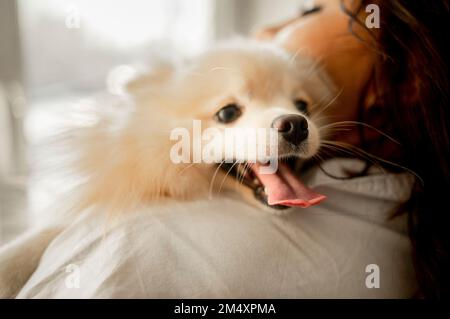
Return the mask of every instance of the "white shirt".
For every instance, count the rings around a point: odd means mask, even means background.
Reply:
[[[187,203],[166,203],[140,209],[112,222],[96,212],[87,212],[54,239],[44,253],[37,269],[19,293],[18,298],[409,298],[414,294],[416,287],[411,257],[411,245],[406,232],[406,215],[389,220],[398,205],[409,199],[413,179],[410,175],[375,172],[369,176],[344,180],[332,179],[318,169],[308,173],[307,184],[315,190],[327,196],[327,200],[316,206],[305,209],[297,208],[286,214],[278,215],[264,212],[236,198],[218,198]],[[343,167],[354,168],[362,164],[355,160],[334,160],[326,163],[325,169],[338,175]]]

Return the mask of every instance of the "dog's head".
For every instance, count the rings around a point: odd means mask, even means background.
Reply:
[[[222,45],[192,60],[180,69],[173,69],[172,73],[164,68],[162,81],[153,85],[152,97],[160,96],[159,106],[154,109],[152,116],[158,118],[164,111],[172,133],[172,163],[177,164],[193,165],[197,168],[185,168],[193,172],[202,169],[209,173],[201,174],[210,182],[209,195],[225,187],[240,185],[240,191],[261,203],[275,209],[284,209],[291,206],[308,206],[318,202],[324,198],[306,188],[293,173],[299,160],[311,158],[318,152],[321,138],[318,114],[320,108],[329,103],[335,94],[332,84],[317,64],[305,57],[293,56],[282,50],[271,45],[245,41]],[[149,83],[141,80],[141,86],[132,83],[133,90],[147,92]],[[277,160],[271,171],[268,166]],[[223,179],[223,172],[231,178]]]
[[[136,198],[158,198],[162,197],[185,198],[213,195],[221,190],[236,187],[252,201],[274,209],[282,209],[292,206],[308,206],[318,202],[324,197],[306,188],[298,179],[293,172],[299,159],[306,159],[315,155],[320,147],[321,134],[317,115],[320,109],[330,101],[335,94],[331,83],[314,62],[304,57],[290,55],[284,51],[271,45],[245,41],[240,41],[219,46],[187,62],[182,67],[164,66],[129,83],[128,87],[135,109],[114,133],[108,133],[107,125],[95,130],[96,136],[89,139],[97,141],[84,153],[90,153],[100,168],[94,168],[92,159],[88,159],[91,171],[96,170],[97,180],[103,183],[92,183],[91,188],[96,195],[93,199],[109,197],[109,193]]]

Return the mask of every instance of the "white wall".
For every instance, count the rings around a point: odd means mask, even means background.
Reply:
[[[215,0],[215,35],[217,39],[223,39],[237,34],[248,35],[257,30],[263,27],[279,23],[298,14],[300,10],[303,0]]]
[[[298,14],[303,0],[278,0],[280,1],[272,0],[236,0],[237,4],[236,17],[238,31],[248,33],[262,27],[279,23]]]

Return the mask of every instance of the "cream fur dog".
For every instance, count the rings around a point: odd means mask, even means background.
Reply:
[[[308,190],[294,177],[295,160],[299,158],[309,158],[317,154],[321,141],[321,134],[318,110],[329,102],[335,95],[331,82],[315,63],[304,57],[298,56],[294,57],[272,45],[248,41],[239,41],[220,45],[180,67],[165,66],[137,78],[127,85],[130,99],[120,111],[108,110],[102,104],[93,114],[93,124],[73,131],[68,145],[78,153],[69,167],[85,178],[76,191],[76,211],[95,205],[105,205],[108,211],[115,212],[125,210],[134,205],[169,199],[186,200],[205,196],[213,197],[221,189],[229,190],[239,188],[238,192],[247,194],[251,203],[262,203],[273,209],[281,209],[291,206],[308,206],[322,199]],[[219,163],[193,163],[192,149],[187,162],[175,164],[170,155],[175,142],[169,138],[175,128],[184,128],[191,133],[191,147],[196,144],[205,146],[206,141],[194,136],[193,120],[201,121],[201,132],[214,127],[219,133],[219,139],[212,141],[217,149],[227,152],[228,145],[223,144],[225,128],[230,131],[248,128],[274,129],[278,131],[277,158],[289,165],[282,164],[276,173],[263,175],[251,168],[244,155],[240,163],[236,163],[236,157],[219,156]],[[277,194],[271,187],[283,189],[286,194]],[[270,149],[270,140],[266,142],[262,149]]]
[[[96,105],[87,115],[90,120],[69,132],[61,140],[70,153],[64,168],[79,177],[79,181],[63,200],[63,209],[54,216],[59,225],[67,223],[71,215],[88,208],[115,215],[124,213],[138,206],[166,200],[188,200],[199,198],[222,196],[234,192],[242,194],[251,205],[258,205],[269,211],[279,211],[294,206],[306,207],[322,201],[325,197],[315,193],[302,184],[295,173],[300,159],[312,158],[318,151],[323,133],[320,117],[321,109],[333,101],[335,91],[332,83],[316,63],[302,56],[293,56],[273,45],[245,40],[222,44],[181,65],[164,65],[138,77],[127,85],[128,97],[119,101],[114,105]],[[174,129],[183,128],[191,133],[190,145],[206,146],[207,141],[195,137],[193,120],[201,120],[201,132],[214,127],[219,132],[213,141],[216,150],[227,151],[228,145],[220,144],[227,128],[233,132],[245,128],[276,130],[277,134],[276,150],[279,169],[269,175],[259,172],[264,165],[250,162],[248,158],[220,157],[218,163],[193,163],[193,153],[189,154],[186,163],[174,163],[172,156],[175,142],[170,136]],[[44,240],[23,240],[10,244],[0,254],[0,297],[12,297],[34,270],[41,253],[62,227],[58,226],[36,236]],[[271,149],[271,140],[266,140],[262,149]],[[13,277],[12,270],[17,272]]]

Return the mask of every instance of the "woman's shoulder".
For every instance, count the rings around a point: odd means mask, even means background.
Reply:
[[[308,181],[329,198],[321,204],[307,209],[294,209],[283,215],[270,214],[247,204],[236,198],[221,197],[187,203],[174,202],[144,207],[107,225],[99,214],[87,213],[57,237],[44,254],[39,267],[19,296],[24,297],[80,297],[82,292],[84,297],[235,297],[408,297],[414,288],[413,271],[411,266],[409,240],[403,231],[404,219],[396,223],[385,218],[403,197],[399,186],[393,185],[404,177],[387,175],[382,178],[376,174],[354,180],[328,180],[317,171],[308,177]],[[378,266],[382,282],[380,289],[370,289],[365,286],[366,267],[373,264]],[[69,267],[80,270],[80,290],[67,288],[66,279],[72,273],[63,271]],[[386,188],[386,183],[399,192],[395,195],[380,191]],[[392,179],[389,183],[383,179]]]
[[[330,160],[324,163],[319,167],[314,167],[305,173],[305,179],[310,186],[328,197],[318,209],[322,211],[331,211],[335,214],[350,216],[355,219],[365,220],[406,234],[407,230],[406,217],[392,218],[400,206],[410,198],[415,178],[408,172],[395,173],[387,171],[381,167],[372,165],[366,175],[348,178],[351,174],[355,175],[364,170],[366,163],[360,160],[343,158]]]

